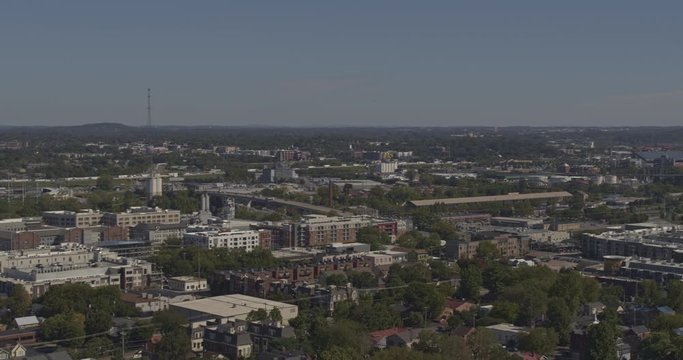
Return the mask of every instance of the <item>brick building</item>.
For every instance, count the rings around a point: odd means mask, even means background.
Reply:
[[[486,242],[493,243],[502,257],[507,258],[521,257],[525,255],[529,252],[529,247],[530,241],[528,237],[496,232],[488,232],[475,235],[472,240],[468,241],[451,240],[446,242],[445,252],[446,256],[452,259],[470,259],[476,256],[481,244]]]

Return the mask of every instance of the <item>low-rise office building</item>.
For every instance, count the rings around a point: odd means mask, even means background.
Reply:
[[[46,211],[42,213],[43,221],[48,225],[60,227],[89,227],[101,225],[103,213],[97,210],[87,209],[76,212],[72,211]]]
[[[181,223],[167,224],[160,224],[140,223],[130,229],[129,236],[132,239],[150,242],[154,246],[158,246],[164,244],[170,239],[182,239],[187,229],[187,222],[179,222]]]
[[[169,290],[181,292],[199,292],[208,290],[207,280],[202,278],[191,276],[179,276],[177,277],[172,277],[168,279],[168,286]]]

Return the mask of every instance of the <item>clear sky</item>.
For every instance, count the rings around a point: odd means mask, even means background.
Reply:
[[[113,122],[143,126],[146,118],[146,88],[152,88],[154,124],[161,125],[403,126],[408,125],[470,126],[475,125],[683,125],[683,1],[601,0],[542,1],[508,0],[493,1],[369,0],[312,0],[176,1],[170,0],[62,1],[5,0],[0,3],[0,125],[53,125]]]

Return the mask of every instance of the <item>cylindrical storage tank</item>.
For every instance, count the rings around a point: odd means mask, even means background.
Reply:
[[[603,256],[603,266],[605,273],[613,275],[617,274],[622,266],[623,263],[626,258],[624,256],[612,255]]]

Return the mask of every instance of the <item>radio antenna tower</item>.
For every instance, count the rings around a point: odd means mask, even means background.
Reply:
[[[151,107],[151,90],[149,87],[147,90],[147,127],[152,127]]]

